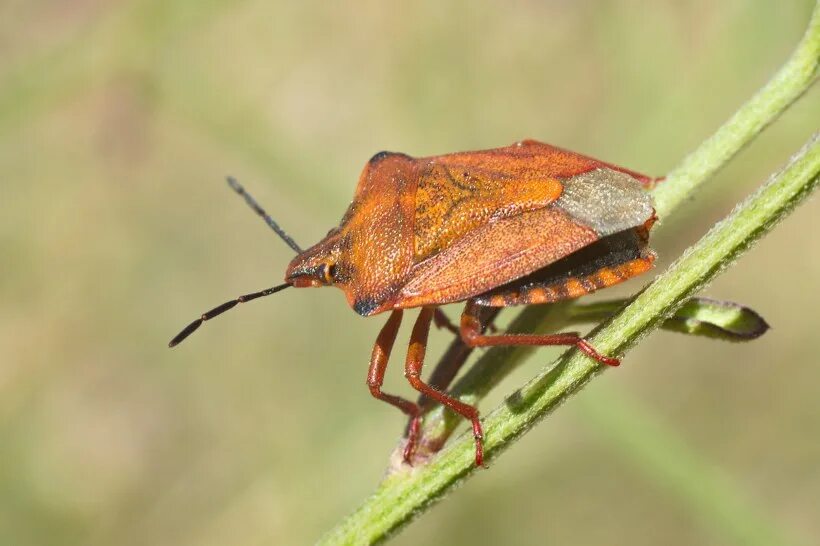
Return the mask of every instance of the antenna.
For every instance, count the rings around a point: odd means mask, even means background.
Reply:
[[[301,253],[302,250],[296,242],[276,223],[244,188],[234,177],[228,176],[226,179],[229,186],[238,194],[243,197],[246,202],[267,224],[281,239],[297,253]]]
[[[288,287],[292,286],[289,282],[260,291],[240,296],[233,300],[224,303],[208,311],[192,322],[187,326],[169,342],[169,347],[173,347],[177,345],[189,336],[200,327],[202,323],[215,317],[229,310],[239,304],[276,293]]]

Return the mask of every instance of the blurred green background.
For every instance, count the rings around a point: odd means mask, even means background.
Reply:
[[[663,174],[718,126],[776,70],[803,33],[813,1],[429,1],[408,2],[80,0],[1,0],[0,16],[0,545],[310,544],[357,505],[378,483],[405,421],[396,410],[371,398],[364,383],[369,352],[384,318],[360,319],[337,290],[291,290],[226,315],[171,352],[167,340],[200,312],[228,298],[280,282],[291,253],[224,185],[223,175],[235,174],[303,246],[312,244],[341,218],[366,159],[383,148],[419,155],[500,146],[531,136],[649,173]],[[741,346],[656,332],[628,356],[621,369],[605,374],[498,460],[396,538],[394,544],[815,544],[820,533],[820,414],[816,311],[820,304],[819,201],[815,198],[710,287],[708,295],[745,302],[767,317],[774,330],[754,343]],[[676,217],[663,225],[656,240],[663,267],[775,169],[819,127],[820,102],[815,88],[729,166]],[[485,413],[555,353],[545,349],[480,406]],[[386,390],[408,394],[398,358],[388,373]],[[649,276],[605,295],[634,293]],[[434,332],[431,361],[449,339]]]

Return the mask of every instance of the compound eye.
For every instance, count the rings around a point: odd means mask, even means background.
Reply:
[[[334,280],[335,264],[326,263],[321,266],[321,274],[323,279],[326,284],[333,284]]]

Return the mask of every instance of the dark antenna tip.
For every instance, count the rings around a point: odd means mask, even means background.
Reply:
[[[186,338],[201,326],[203,321],[201,318],[194,321],[187,326],[169,342],[168,347],[173,348]]]
[[[297,253],[301,253],[302,249],[265,211],[234,177],[228,175],[226,179],[229,186],[238,194],[243,197],[246,202],[267,224],[281,239]]]
[[[184,340],[199,328],[205,321],[209,320],[242,303],[273,294],[293,285],[289,283],[285,283],[260,291],[240,296],[233,300],[228,301],[216,307],[205,313],[199,318],[193,321],[181,331],[169,342],[168,347],[173,348]]]

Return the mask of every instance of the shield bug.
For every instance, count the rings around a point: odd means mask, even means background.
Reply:
[[[617,366],[619,359],[601,354],[575,332],[544,335],[485,333],[482,318],[488,308],[548,303],[572,299],[619,283],[650,269],[656,256],[647,243],[656,215],[647,189],[656,180],[639,173],[536,141],[527,140],[502,148],[421,158],[383,151],[372,157],[362,171],[352,203],[339,224],[315,245],[303,251],[232,178],[228,182],[297,254],[287,268],[283,284],[233,299],[207,312],[182,330],[168,345],[175,346],[198,328],[202,323],[243,302],[272,294],[290,286],[299,288],[329,286],[341,288],[353,310],[365,317],[389,311],[389,318],[378,336],[370,360],[367,382],[371,395],[400,409],[411,418],[404,457],[409,462],[416,445],[421,416],[420,405],[381,390],[386,367],[405,309],[421,308],[412,331],[405,363],[405,375],[414,389],[470,420],[475,440],[475,464],[483,465],[482,430],[478,409],[428,385],[421,377],[430,323],[446,324],[437,307],[457,302],[467,302],[457,331],[469,347],[508,345],[572,345],[602,364]]]

